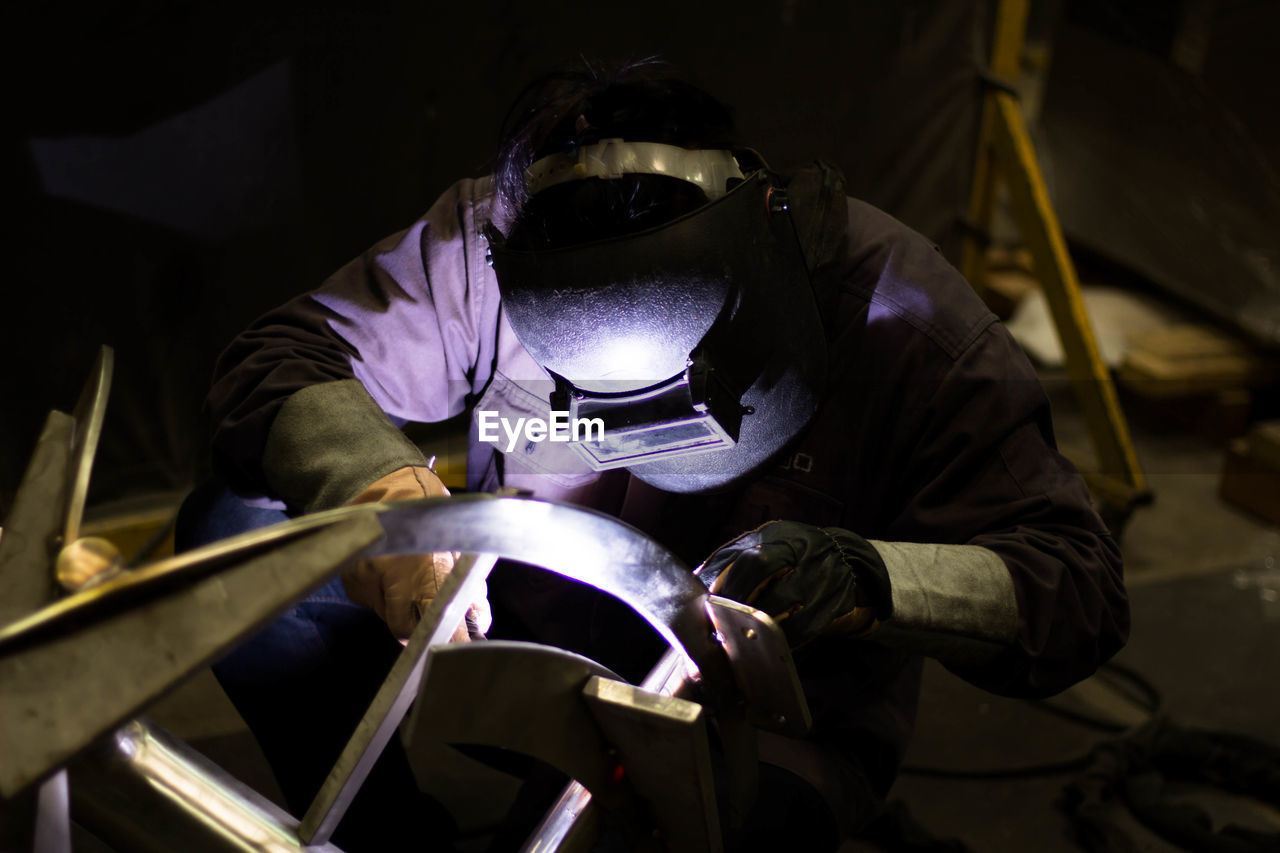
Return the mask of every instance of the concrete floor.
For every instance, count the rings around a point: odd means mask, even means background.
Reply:
[[[1142,673],[1163,695],[1163,712],[1181,724],[1248,733],[1280,745],[1280,562],[1280,531],[1224,504],[1217,495],[1222,444],[1135,420],[1135,443],[1156,501],[1133,515],[1122,537],[1133,613],[1132,641],[1116,660]],[[957,770],[1019,767],[1081,756],[1106,735],[1054,716],[1034,704],[985,695],[930,662],[926,672],[917,735],[907,758],[910,765]],[[959,839],[974,850],[1077,850],[1066,819],[1055,805],[1071,773],[1010,780],[939,779],[905,773],[893,791],[919,823],[934,836]],[[206,671],[151,709],[148,715],[272,797],[278,795],[240,720]],[[1132,723],[1144,715],[1097,677],[1054,700],[1055,704]],[[1061,381],[1048,376],[1060,446],[1083,467],[1089,464],[1088,438]],[[475,803],[454,784],[441,793],[458,808],[463,826],[483,825],[494,806]],[[1134,824],[1140,850],[1172,849]],[[1277,815],[1263,811],[1242,818],[1264,826]],[[1212,813],[1224,815],[1241,806],[1228,802]]]

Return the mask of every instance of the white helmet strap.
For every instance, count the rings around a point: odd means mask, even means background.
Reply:
[[[569,181],[590,178],[615,179],[627,174],[648,174],[668,176],[692,183],[701,188],[711,201],[727,193],[729,179],[743,180],[744,176],[737,161],[730,151],[722,149],[687,149],[662,143],[644,142],[628,142],[613,137],[590,145],[582,146],[573,154],[554,154],[534,162],[525,173],[531,195],[549,187]]]

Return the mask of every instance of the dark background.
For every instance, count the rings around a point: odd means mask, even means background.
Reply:
[[[823,157],[843,168],[852,194],[868,199],[933,238],[955,259],[970,180],[991,11],[984,2],[935,2],[656,2],[613,6],[582,2],[535,4],[482,0],[466,3],[315,4],[52,2],[9,16],[17,61],[9,76],[11,222],[7,235],[18,263],[0,302],[0,516],[5,514],[46,411],[71,408],[100,343],[116,349],[117,372],[90,502],[187,487],[206,465],[200,405],[218,350],[257,315],[318,282],[373,242],[410,224],[453,179],[487,172],[506,105],[531,77],[577,55],[607,60],[660,55],[735,108],[740,138],[780,168]],[[1045,126],[1069,129],[1041,143],[1053,162],[1054,194],[1072,189],[1068,234],[1174,292],[1228,319],[1239,316],[1240,301],[1214,304],[1216,259],[1256,249],[1239,283],[1242,293],[1277,300],[1276,217],[1277,72],[1270,50],[1280,29],[1280,3],[1216,2],[1202,22],[1193,17],[1206,4],[1085,2],[1033,4],[1032,34],[1059,46],[1045,95]],[[1159,185],[1195,187],[1187,212],[1124,231],[1119,242],[1093,226],[1099,206],[1135,223],[1152,217],[1116,202],[1115,175],[1092,173],[1079,151],[1117,143],[1141,162],[1154,150],[1172,150],[1144,179]],[[1162,263],[1169,234],[1204,234],[1194,212],[1232,206],[1231,225],[1196,243],[1198,279],[1179,281],[1185,263]],[[1188,33],[1204,36],[1200,66],[1170,60]],[[1155,86],[1163,91],[1162,109],[1134,112]],[[1148,131],[1135,143],[1122,118],[1137,114]],[[1148,190],[1134,185],[1123,195],[1140,205]],[[1150,71],[1134,86],[1132,67]]]

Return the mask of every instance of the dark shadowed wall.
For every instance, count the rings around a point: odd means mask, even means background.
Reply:
[[[465,3],[263,5],[246,3],[45,3],[18,15],[14,28],[27,57],[17,75],[10,166],[18,216],[10,238],[19,261],[0,308],[0,517],[6,508],[48,408],[70,409],[100,342],[116,347],[118,371],[90,501],[188,485],[206,462],[199,407],[217,351],[263,310],[307,289],[380,237],[409,225],[450,181],[487,171],[505,106],[532,76],[567,58],[663,57],[736,108],[742,140],[758,148],[776,168],[824,157],[845,169],[852,192],[879,204],[950,248],[967,191],[979,96],[976,69],[985,27],[973,2],[807,2],[803,0],[537,4],[481,0]]]

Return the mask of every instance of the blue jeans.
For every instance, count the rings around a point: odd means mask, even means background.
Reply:
[[[402,648],[375,613],[349,600],[339,579],[334,578],[214,665],[213,673],[258,741],[294,816],[303,816]],[[440,805],[420,792],[398,739],[392,738],[340,824],[333,841],[346,850],[448,849],[455,831],[453,820]],[[283,511],[248,507],[220,482],[210,481],[195,489],[181,507],[175,538],[179,551],[287,519]]]

